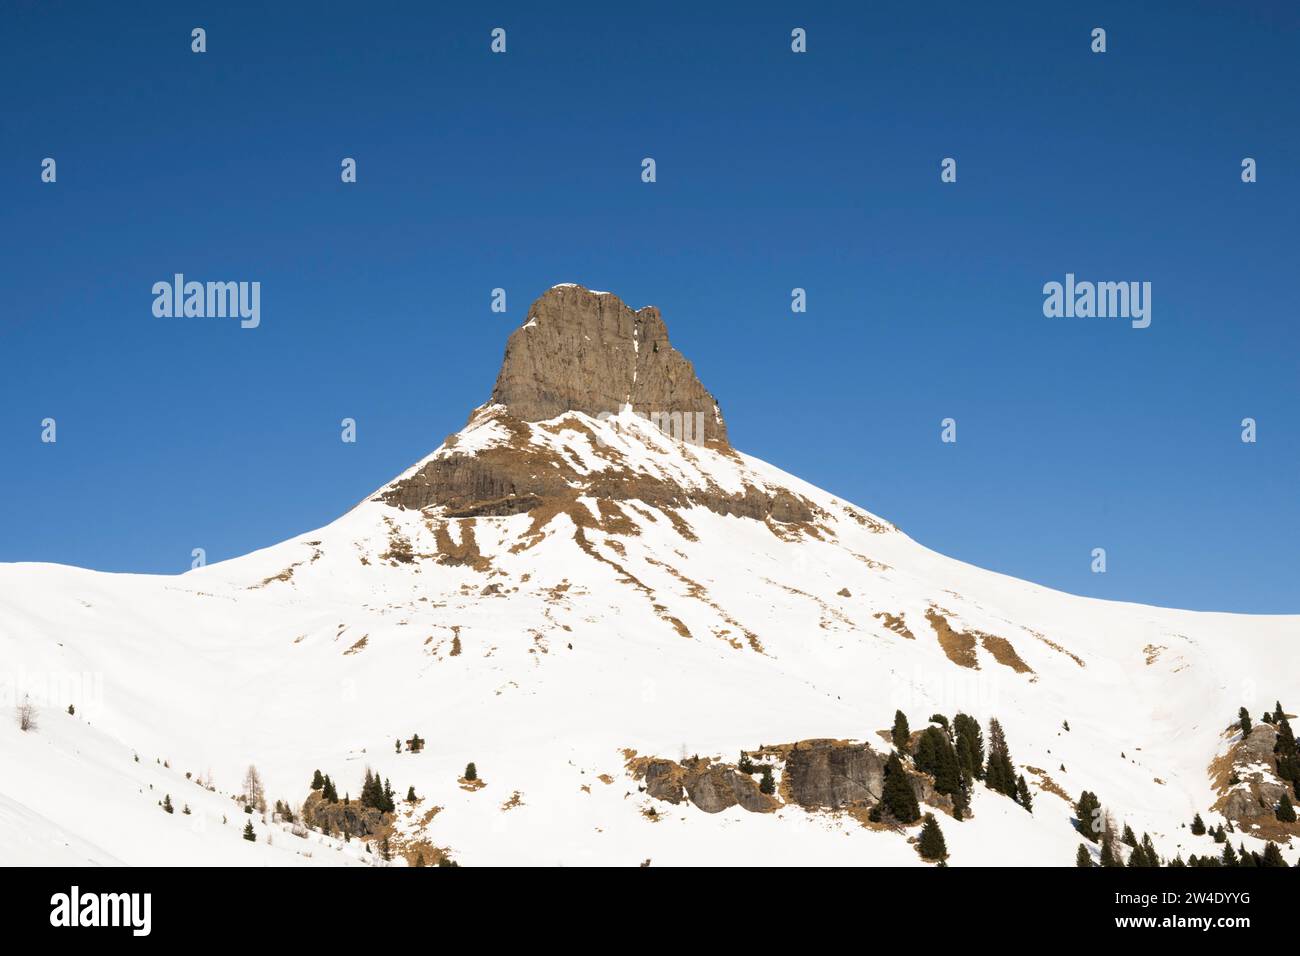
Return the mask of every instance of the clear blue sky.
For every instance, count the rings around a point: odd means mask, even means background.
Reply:
[[[326,523],[440,443],[490,391],[507,335],[544,288],[570,280],[661,308],[673,337],[723,404],[734,444],[890,519],[927,546],[974,563],[1078,593],[1200,609],[1300,612],[1300,390],[1297,290],[1300,208],[1300,7],[1293,3],[912,3],[648,4],[78,4],[10,1],[0,14],[0,272],[0,560],[55,561],[109,570],[184,571],[196,546],[219,561]],[[150,286],[173,275],[262,282],[262,327],[243,331],[231,320],[154,318]],[[1091,279],[1153,282],[1153,326],[1138,332],[1121,320],[1044,318],[1041,287],[1069,272]],[[790,53],[790,29],[807,28],[809,53]],[[358,159],[359,183],[340,183],[342,157]],[[508,53],[489,53],[489,31],[507,28]],[[1108,29],[1108,53],[1089,52],[1092,27]],[[1258,159],[1259,183],[1240,182],[1242,157]],[[1107,548],[1108,574],[1089,572],[1092,548]],[[939,161],[957,158],[958,183],[940,183]],[[193,26],[207,28],[208,53],[189,52]],[[808,289],[808,313],[790,313],[793,286]],[[958,443],[940,443],[940,419],[958,420]],[[494,286],[508,290],[506,316],[488,310]],[[58,444],[40,443],[42,418],[58,420]],[[1242,444],[1239,422],[1257,418],[1259,443]],[[358,444],[338,440],[345,416],[358,420]],[[58,183],[39,182],[45,156],[57,159]],[[640,182],[644,156],[657,159],[658,183]]]

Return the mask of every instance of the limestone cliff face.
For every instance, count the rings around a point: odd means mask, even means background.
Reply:
[[[667,330],[658,310],[650,306],[634,311],[613,294],[593,292],[578,285],[560,285],[550,289],[531,305],[525,323],[510,336],[491,400],[507,407],[512,415],[524,421],[543,421],[572,410],[595,416],[618,413],[626,404],[646,417],[689,416],[690,426],[703,425],[703,441],[727,444],[726,426],[717,402],[697,378],[691,363],[669,343]]]

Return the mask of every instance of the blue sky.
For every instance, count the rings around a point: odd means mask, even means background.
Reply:
[[[661,308],[673,339],[721,401],[734,444],[894,521],[925,545],[963,560],[1081,594],[1205,609],[1300,612],[1300,416],[1296,290],[1300,185],[1300,14],[1294,4],[1129,3],[921,4],[580,4],[199,4],[111,5],[8,2],[0,31],[0,189],[4,308],[0,320],[0,561],[45,560],[112,570],[182,572],[199,546],[213,562],[327,523],[457,430],[490,390],[508,333],[547,286],[570,280]],[[226,319],[155,319],[150,286],[178,271],[197,279],[261,281],[262,327],[249,331]],[[1070,272],[1084,279],[1152,282],[1152,327],[1134,331],[1125,320],[1044,318],[1042,285]],[[358,183],[340,183],[342,157],[358,159]],[[790,313],[790,289],[807,289],[808,313]],[[358,420],[356,445],[338,440],[342,417]],[[506,28],[508,53],[489,53],[489,32]],[[507,315],[489,311],[492,288],[508,290]],[[190,53],[192,27],[207,29],[208,53]],[[794,26],[808,30],[808,54],[789,51]],[[941,158],[958,160],[958,182],[940,183]],[[941,419],[957,419],[957,444],[939,442]],[[1089,32],[1107,28],[1108,52],[1091,54]],[[1108,573],[1090,573],[1092,548],[1107,549]],[[1244,156],[1258,160],[1259,182],[1240,182]],[[44,417],[58,420],[57,444],[39,441]],[[1258,420],[1258,443],[1239,440],[1245,416]],[[45,156],[57,159],[57,183],[39,182]],[[656,158],[658,182],[640,182],[645,156]]]

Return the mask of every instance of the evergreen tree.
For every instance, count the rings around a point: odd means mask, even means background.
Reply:
[[[932,775],[935,781],[935,790],[940,793],[951,795],[958,792],[961,787],[961,776],[955,750],[947,735],[937,727],[931,726],[923,731],[918,743],[914,759],[917,769]]]
[[[775,792],[775,785],[771,767],[764,765],[762,770],[759,787],[760,792],[764,794],[770,795]]]
[[[925,859],[935,861],[941,861],[947,858],[946,844],[938,823],[932,813],[926,813],[918,844],[918,849],[921,856]]]
[[[1274,715],[1274,723],[1279,723],[1284,720],[1286,716],[1281,704],[1278,700],[1275,704]]]
[[[1090,868],[1095,866],[1090,853],[1084,844],[1079,844],[1076,856],[1076,867],[1085,868]]]
[[[901,823],[913,823],[920,817],[919,807],[909,778],[896,752],[892,752],[885,767],[881,801],[886,809],[894,819]]]
[[[1213,831],[1213,837],[1216,843],[1224,843],[1226,840],[1226,835],[1222,824],[1219,824],[1216,830]]]
[[[1131,847],[1136,847],[1138,844],[1137,839],[1130,825],[1126,823],[1123,832],[1122,841],[1127,845]]]
[[[1118,867],[1123,865],[1117,858],[1113,850],[1109,832],[1102,839],[1100,855],[1100,865],[1103,867]]]
[[[1100,822],[1100,802],[1094,793],[1084,790],[1075,806],[1076,827],[1081,834],[1094,843],[1099,840]]]
[[[1236,853],[1230,843],[1225,841],[1222,857],[1222,861],[1225,866],[1236,866],[1238,862],[1238,858]]]
[[[1179,852],[1169,863],[1168,866],[1172,868],[1184,868],[1188,865],[1183,860]]]
[[[401,742],[400,738],[395,739],[395,752],[400,755],[401,752]]]
[[[1017,787],[1015,771],[1003,730],[997,718],[990,718],[989,727],[988,759],[985,775],[985,782],[988,787],[1015,799]]]
[[[474,762],[470,762],[467,766],[464,774],[464,778],[469,781],[474,781],[478,779],[476,767]]]
[[[982,778],[985,755],[982,731],[978,722],[967,714],[959,713],[954,718],[953,725],[956,736],[956,748],[960,769],[968,788],[975,778]]]
[[[1017,782],[1017,802],[1028,811],[1032,813],[1032,797],[1024,776],[1020,775]]]
[[[256,842],[256,836],[251,819],[246,824],[243,833],[243,839],[252,842]]]
[[[1243,738],[1249,737],[1252,727],[1251,719],[1246,708],[1244,706],[1239,709],[1239,724]]]
[[[739,772],[743,774],[750,775],[757,771],[757,768],[747,754],[742,751],[739,758],[738,765]]]
[[[408,793],[406,799],[408,803],[412,803],[417,802],[418,799],[414,790],[413,784],[408,787]]]
[[[395,812],[395,803],[394,799],[395,793],[391,785],[391,781],[386,779],[382,790],[383,796],[383,802],[382,811],[390,813]]]
[[[1150,834],[1144,833],[1140,847],[1143,853],[1144,865],[1148,867],[1160,867],[1160,861],[1159,856],[1149,835]]]
[[[162,803],[162,807],[166,813],[170,814],[174,813],[174,808],[170,800],[169,794],[165,795]]]
[[[380,855],[382,860],[387,861],[391,861],[391,850],[388,837],[386,834],[382,839],[380,845]]]
[[[314,791],[323,789],[324,785],[324,780],[320,770],[316,768],[311,784],[310,789]]]
[[[1282,822],[1291,823],[1296,822],[1296,814],[1292,804],[1286,792],[1284,790],[1276,810],[1276,815],[1278,820]]]
[[[1280,852],[1276,844],[1270,841],[1266,845],[1264,853],[1261,862],[1261,866],[1270,868],[1279,867],[1286,868],[1288,865]]]
[[[1200,814],[1197,812],[1191,825],[1191,832],[1195,835],[1204,835],[1206,832],[1206,827]]]
[[[899,752],[907,753],[910,734],[909,725],[906,717],[901,710],[897,709],[892,730],[892,740],[895,747]]]

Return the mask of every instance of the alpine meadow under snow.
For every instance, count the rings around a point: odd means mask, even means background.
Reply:
[[[929,551],[886,521],[730,447],[720,407],[669,341],[657,309],[631,310],[616,297],[565,284],[545,292],[512,335],[495,389],[462,431],[331,524],[261,551],[175,576],[112,574],[46,564],[0,564],[0,657],[9,709],[30,701],[36,726],[5,717],[0,735],[0,860],[6,863],[221,865],[762,864],[928,865],[915,844],[923,824],[891,815],[877,769],[900,742],[909,786],[941,826],[950,865],[1073,866],[1080,843],[1100,852],[1075,826],[1075,802],[1089,790],[1117,825],[1149,836],[1160,857],[1220,856],[1224,845],[1190,830],[1193,818],[1233,825],[1227,843],[1262,853],[1269,840],[1294,864],[1296,824],[1277,820],[1274,803],[1293,786],[1236,719],[1243,704],[1272,745],[1274,702],[1300,707],[1300,617],[1201,613],[1084,599],[979,569]],[[959,796],[914,756],[932,716],[961,714],[978,720],[986,747],[996,717],[1031,807],[966,774]],[[367,771],[392,786],[392,811],[361,799]],[[257,767],[267,809],[240,799],[249,765]],[[910,738],[891,740],[896,710],[909,718]],[[329,777],[338,802],[311,788],[316,771]]]

